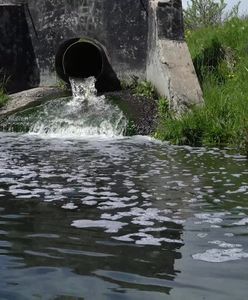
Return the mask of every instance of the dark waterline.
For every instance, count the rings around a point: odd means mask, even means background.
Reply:
[[[248,290],[247,284],[248,274],[248,163],[245,158],[215,149],[195,149],[184,147],[174,147],[152,141],[147,138],[67,140],[63,139],[43,139],[35,136],[0,133],[0,299],[149,299],[246,299]]]

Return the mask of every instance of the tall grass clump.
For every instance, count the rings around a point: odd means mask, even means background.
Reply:
[[[238,148],[240,151],[248,153],[248,86],[247,82],[248,76],[248,20],[242,19],[234,18],[224,23],[214,26],[210,26],[186,32],[186,38],[197,74],[202,88],[205,102],[204,106],[200,108],[194,108],[189,112],[178,119],[171,115],[160,113],[160,120],[156,135],[159,139],[168,140],[176,144],[185,144],[193,146],[209,145],[212,146],[232,146]]]
[[[6,94],[4,90],[0,88],[0,108],[2,107],[8,102],[9,98]]]
[[[8,77],[4,74],[2,74],[2,70],[0,70],[0,108],[4,106],[8,101],[9,100],[9,96],[7,95],[6,90],[5,88],[7,83],[9,79],[9,77]]]
[[[0,108],[2,107],[8,102],[9,98],[9,97],[6,93],[4,88],[0,86]]]

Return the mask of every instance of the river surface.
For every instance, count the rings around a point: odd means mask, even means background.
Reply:
[[[230,154],[227,150],[170,146],[144,137],[106,139],[102,138],[72,139],[45,138],[28,134],[0,133],[0,299],[22,300],[33,299],[85,299],[89,300],[114,299],[150,300],[179,299],[219,299],[242,300],[247,299],[248,289],[248,161],[242,156]]]

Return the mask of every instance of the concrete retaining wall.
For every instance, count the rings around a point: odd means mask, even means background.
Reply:
[[[147,68],[147,80],[153,83],[160,94],[166,96],[170,101],[170,108],[180,115],[185,111],[195,105],[200,105],[203,103],[202,92],[194,68],[187,45],[184,39],[183,25],[182,4],[180,0],[150,0],[149,13],[150,17],[149,22],[148,49]]]
[[[57,80],[54,64],[56,54],[64,42],[74,38],[82,38],[86,37],[97,41],[105,51],[110,64],[119,79],[128,79],[135,75],[142,79],[148,79],[153,83],[160,93],[170,99],[172,108],[179,112],[190,105],[202,103],[202,95],[187,48],[183,38],[183,24],[181,0],[49,0],[37,2],[36,0],[23,1],[7,0],[0,0],[0,13],[1,19],[0,34],[4,36],[0,41],[0,69],[11,74],[12,82],[11,88],[15,90],[22,89],[25,85],[18,85],[19,77],[26,83],[26,87],[55,84]],[[8,57],[15,57],[15,63],[6,62]],[[22,50],[22,55],[17,54],[17,48]],[[6,25],[10,29],[4,34]],[[32,68],[28,68],[29,64]]]
[[[1,0],[0,5],[0,78],[0,82],[7,85],[8,90],[14,92],[30,88],[38,85],[40,80],[39,75],[40,72],[37,64],[36,57],[29,31],[29,27],[26,19],[25,10],[23,5],[13,5],[1,6]]]
[[[145,78],[147,51],[148,18],[143,6],[139,0],[67,0],[63,1],[59,0],[41,1],[38,6],[36,0],[29,0],[29,7],[35,26],[38,38],[36,38],[34,30],[30,30],[36,55],[41,72],[41,84],[48,84],[55,81],[55,76],[51,76],[54,72],[54,58],[61,44],[65,41],[74,38],[88,37],[97,40],[105,49],[112,66],[120,79],[125,78],[131,74]],[[143,4],[147,5],[147,0],[143,0]]]

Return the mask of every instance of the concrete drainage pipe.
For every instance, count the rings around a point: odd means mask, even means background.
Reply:
[[[102,46],[98,42],[88,39],[72,39],[65,42],[60,46],[57,52],[55,59],[55,68],[58,75],[62,80],[68,83],[69,81],[69,77],[80,78],[85,78],[93,76],[97,79],[96,83],[96,87],[99,92],[103,92],[116,90],[120,89],[120,83],[117,77],[110,64],[106,54]]]

